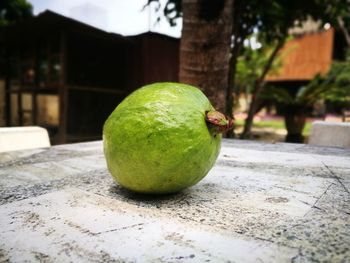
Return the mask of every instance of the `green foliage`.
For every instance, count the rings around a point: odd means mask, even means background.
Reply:
[[[329,91],[325,93],[324,98],[330,101],[341,102],[350,105],[350,48],[347,52],[346,61],[335,61],[332,66],[329,72],[325,77],[321,84]]]
[[[292,1],[288,0],[252,0],[248,1],[240,0],[235,0],[233,11],[233,48],[239,47],[231,53],[234,56],[240,56],[237,60],[237,82],[241,90],[251,90],[254,82],[258,79],[268,61],[269,56],[271,54],[276,41],[288,38],[288,31],[291,27],[301,25],[303,21],[311,17],[322,22],[326,22],[330,21],[330,15],[335,16],[345,8],[342,2],[348,0],[334,0],[330,1],[324,0],[296,0]],[[159,13],[159,16],[165,16],[171,25],[175,25],[178,18],[182,16],[182,0],[168,0],[164,6],[161,5],[159,0],[148,0],[146,5],[153,3],[157,3],[156,9]],[[255,34],[254,32],[259,32],[259,41],[263,43],[263,48],[258,50],[247,49],[243,47],[243,42]],[[207,0],[203,0],[198,2],[202,5],[219,5],[219,1]],[[279,58],[273,63],[271,69],[273,73],[281,63]]]
[[[156,3],[157,4],[155,10],[157,12],[161,12],[167,20],[171,26],[173,26],[177,25],[178,18],[182,17],[182,0],[168,0],[163,8],[159,0],[147,0],[145,7],[151,5],[152,3]],[[161,20],[161,16],[157,16],[157,21]]]
[[[324,11],[326,18],[332,25],[336,26],[339,22],[339,18],[343,19],[344,24],[346,27],[350,27],[350,4],[348,0],[318,0],[319,4],[320,5],[325,7]]]
[[[326,12],[330,7],[329,1],[323,0],[311,0],[307,1],[303,0],[252,0],[248,1],[240,0],[235,0],[233,12],[235,37],[242,42],[246,37],[250,35],[256,30],[263,32],[270,41],[277,38],[282,38],[287,35],[288,30],[292,26],[298,26],[310,16],[316,20],[329,21],[329,13],[326,17]],[[182,16],[182,0],[168,0],[164,6],[161,5],[159,0],[147,0],[146,6],[152,3],[157,3],[155,11],[159,12],[159,16],[165,16],[171,25],[176,25],[177,19]],[[209,5],[213,7],[215,4],[219,5],[222,1],[203,0],[200,3],[204,6]],[[336,2],[345,0],[332,0]]]
[[[297,97],[300,103],[309,104],[314,102],[318,99],[324,99],[328,101],[335,102],[342,102],[346,104],[350,104],[350,51],[348,51],[347,56],[345,61],[337,61],[333,62],[330,70],[326,76],[322,77],[318,75],[306,86],[304,87],[298,92]]]
[[[251,93],[254,87],[256,80],[260,77],[267,62],[270,56],[273,51],[273,45],[265,43],[261,38],[259,39],[257,33],[253,37],[262,44],[260,48],[254,49],[249,45],[244,47],[241,55],[237,59],[235,84],[239,89],[240,93],[241,92]],[[281,56],[278,56],[273,62],[271,67],[270,72],[277,73],[280,68],[282,64]]]
[[[291,26],[296,25],[300,25],[302,21],[304,21],[310,16],[316,19],[323,19],[322,14],[322,8],[316,0],[305,1],[299,0],[290,1],[288,0],[275,0],[271,1],[265,0],[257,0],[251,1],[237,0],[235,2],[235,6],[242,14],[238,14],[241,18],[238,24],[242,29],[242,33],[245,27],[249,33],[256,29],[265,34],[268,41],[278,38],[284,38],[288,33]]]
[[[261,75],[275,47],[275,42],[269,43],[265,38],[264,40],[264,35],[259,34],[255,34],[251,37],[253,37],[259,42],[261,46],[255,49],[250,45],[246,45],[242,50],[242,54],[238,57],[237,61],[237,65],[235,83],[240,92],[252,93],[255,82]],[[269,70],[269,74],[273,75],[278,73],[282,66],[283,57],[289,54],[295,47],[295,45],[288,50],[284,50],[283,54],[279,53],[273,61]],[[288,36],[287,39],[292,39],[292,37]]]
[[[274,101],[281,104],[288,105],[293,105],[303,107],[312,106],[317,101],[322,99],[333,102],[340,102],[344,104],[350,105],[350,52],[349,50],[346,61],[337,61],[333,63],[330,70],[327,75],[323,77],[318,75],[311,81],[297,92],[296,96],[291,96],[287,90],[281,88],[270,86],[266,87],[261,96],[264,99]]]
[[[267,101],[271,101],[283,104],[293,104],[294,102],[294,100],[287,90],[279,88],[272,86],[267,86],[260,95],[261,98],[267,100]]]
[[[28,2],[25,0],[1,0],[0,3],[0,28],[8,25],[14,22],[22,19],[28,17],[32,16],[32,5]]]
[[[325,94],[330,91],[329,90],[326,86],[322,85],[322,78],[320,75],[316,75],[314,79],[311,81],[305,86],[301,87],[299,91],[297,93],[295,99],[295,103],[300,105],[309,106],[313,105],[315,102],[321,99],[324,99]]]

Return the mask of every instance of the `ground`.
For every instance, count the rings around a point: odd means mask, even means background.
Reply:
[[[252,139],[256,140],[272,142],[283,142],[287,133],[285,127],[284,120],[283,116],[263,114],[258,115],[254,118],[254,122],[252,130]],[[305,141],[306,143],[311,130],[312,122],[319,120],[323,120],[333,122],[341,122],[343,117],[336,115],[328,115],[324,118],[308,118],[305,126],[303,132],[304,137],[305,135]],[[244,120],[246,116],[245,114],[235,114],[235,134],[240,134],[243,130]]]

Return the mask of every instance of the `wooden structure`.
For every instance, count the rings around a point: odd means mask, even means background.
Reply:
[[[296,96],[296,95],[300,88],[306,85],[318,74],[324,75],[328,72],[331,66],[333,58],[340,55],[341,51],[339,49],[336,53],[333,47],[340,43],[336,40],[334,29],[331,28],[327,30],[318,31],[294,35],[294,38],[286,43],[279,52],[282,62],[282,66],[278,72],[268,75],[265,80],[268,85],[272,85],[279,88],[287,90],[291,96]],[[287,108],[282,104],[277,103],[276,106],[278,114],[286,114]],[[313,109],[311,106],[304,114],[312,114]],[[313,113],[318,115],[322,115],[323,111]],[[292,126],[296,127],[294,122]]]
[[[151,32],[146,33],[130,37],[127,38],[132,41],[133,48],[129,55],[130,60],[132,63],[130,66],[131,70],[129,72],[132,76],[131,82],[132,80],[131,86],[136,88],[146,84],[162,81],[178,81],[179,57],[179,51],[180,39],[175,38]]]
[[[326,74],[328,71],[332,62],[333,52],[333,48],[334,30],[332,29],[321,31],[322,32],[301,35],[294,38],[286,43],[280,52],[280,55],[282,59],[282,67],[277,74],[271,74],[265,79],[270,82],[293,81],[308,81],[314,78],[316,74]]]
[[[179,40],[153,33],[146,33],[139,36],[127,37],[106,32],[74,20],[49,11],[45,11],[37,16],[13,25],[0,32],[0,43],[5,55],[3,66],[0,70],[5,77],[6,126],[15,126],[38,125],[45,127],[49,130],[52,144],[98,139],[101,137],[103,123],[110,113],[124,97],[136,88],[148,83],[159,81],[176,81],[178,69],[178,46]],[[174,63],[168,64],[163,61],[170,61],[165,57],[169,55]]]

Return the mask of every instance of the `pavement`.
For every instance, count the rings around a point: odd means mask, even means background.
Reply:
[[[0,153],[0,262],[350,262],[350,151],[341,148],[321,147],[296,144],[252,142],[226,139],[223,143],[220,155],[214,167],[200,183],[177,194],[160,196],[142,195],[127,191],[114,182],[107,169],[100,141],[56,146],[48,148],[4,153]]]

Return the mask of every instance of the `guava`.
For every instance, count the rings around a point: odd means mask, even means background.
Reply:
[[[186,84],[168,83],[156,83],[145,86],[133,92],[118,105],[105,122],[103,129],[103,138],[104,152],[108,168],[111,174],[120,185],[130,190],[143,193],[161,194],[178,192],[199,182],[213,166],[219,154],[221,143],[222,133],[232,127],[232,120],[215,110],[207,98],[198,88]]]

